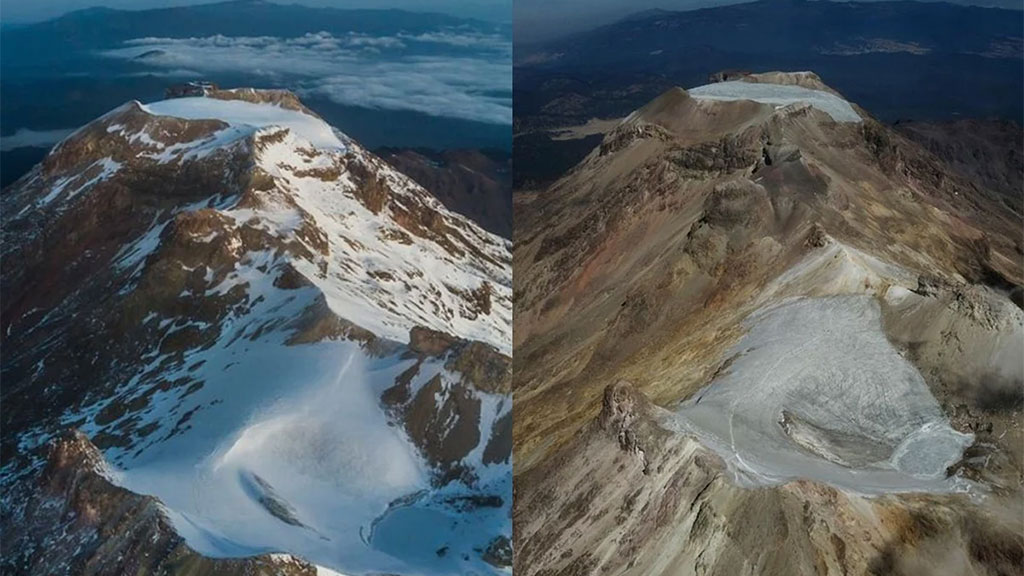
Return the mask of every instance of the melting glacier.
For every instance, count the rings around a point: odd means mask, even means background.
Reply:
[[[801,86],[737,81],[728,81],[692,88],[687,91],[691,97],[699,99],[728,101],[733,100],[749,100],[772,105],[782,106],[799,103],[805,103],[827,113],[837,122],[861,122],[862,118],[853,108],[849,102],[834,94],[825,91],[806,88]]]
[[[792,299],[754,313],[747,321],[749,332],[728,352],[730,360],[722,375],[679,407],[672,427],[694,435],[724,459],[738,484],[750,486],[777,484],[805,477],[864,494],[913,491],[955,491],[969,489],[965,480],[946,477],[946,469],[958,460],[973,438],[953,430],[920,373],[888,342],[882,329],[880,304],[868,295]]]

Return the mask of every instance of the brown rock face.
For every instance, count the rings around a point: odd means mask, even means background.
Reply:
[[[382,399],[395,420],[401,422],[413,442],[443,477],[449,479],[463,473],[459,467],[460,461],[481,443],[481,432],[490,432],[482,457],[484,463],[506,462],[510,458],[512,437],[512,412],[494,421],[490,430],[481,430],[481,403],[474,391],[508,395],[511,391],[511,360],[485,343],[463,340],[443,332],[415,326],[410,332],[409,352],[418,356],[418,363],[397,378],[395,384],[384,392]],[[420,374],[429,359],[443,359],[445,370],[459,381],[451,382],[441,374]],[[412,383],[415,378],[430,378],[413,396]]]
[[[459,341],[455,337],[440,331],[430,329],[418,326],[412,328],[410,332],[409,347],[413,352],[429,356],[440,356],[452,348]]]
[[[450,357],[445,367],[460,373],[466,381],[476,388],[488,392],[503,394],[511,393],[511,360],[489,345],[474,341],[465,345],[455,354]]]
[[[463,459],[479,442],[480,401],[470,395],[464,386],[453,386],[445,390],[440,377],[436,376],[423,387],[407,407],[404,415],[405,427],[412,440],[435,465],[447,469]]]
[[[986,190],[999,194],[1008,205],[1019,214],[1024,213],[1024,196],[1020,193],[1024,188],[1024,142],[1021,138],[1022,126],[1010,121],[966,119],[947,123],[899,122],[894,127],[897,131],[926,148],[960,176],[973,183],[976,194],[986,194]]]
[[[360,182],[359,192],[358,196],[361,201],[369,210],[375,214],[380,213],[384,208],[388,199],[388,189],[384,181],[380,179],[367,168],[363,163],[355,162],[349,165],[349,169],[352,175],[357,178]]]
[[[731,69],[717,72],[709,75],[708,80],[709,83],[716,83],[737,80],[753,74],[753,72],[748,70]]]
[[[508,462],[512,452],[514,411],[510,412],[496,421],[492,427],[490,439],[483,454],[483,463],[490,464],[504,462]]]
[[[461,374],[466,382],[476,388],[488,392],[507,394],[511,389],[511,366],[510,359],[488,344],[476,341],[466,341],[442,332],[418,326],[411,329],[409,347],[412,352],[422,355],[435,357],[446,356],[445,367]]]
[[[624,435],[634,436],[630,431],[632,424],[642,417],[646,408],[645,401],[628,382],[620,381],[605,389],[601,410],[598,420],[602,429],[609,431],[622,442]],[[635,436],[629,447],[623,444],[623,448],[632,449],[635,445]]]
[[[652,450],[657,443],[661,441],[661,429],[651,425],[651,414],[653,409],[648,400],[629,383],[625,381],[620,381],[605,388],[602,405],[597,421],[600,428],[616,440],[623,451],[638,457],[643,466],[642,470],[645,475],[650,473],[647,451]]]
[[[165,99],[192,97],[205,97],[209,92],[219,90],[219,88],[215,83],[199,81],[193,81],[168,87],[165,91]]]
[[[501,536],[494,539],[488,546],[484,553],[483,557],[485,561],[497,567],[511,567],[513,560],[513,553],[511,541],[506,536]]]

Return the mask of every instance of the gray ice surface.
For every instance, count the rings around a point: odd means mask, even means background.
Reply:
[[[862,122],[861,118],[848,101],[832,93],[791,85],[727,81],[694,88],[687,90],[691,97],[699,99],[716,100],[750,100],[762,103],[782,106],[797,103],[806,103],[829,114],[836,122]]]
[[[768,486],[799,478],[818,480],[859,493],[965,490],[967,482],[946,476],[946,468],[958,460],[973,438],[953,430],[919,372],[889,342],[882,331],[880,307],[875,298],[859,295],[795,299],[755,313],[748,321],[749,332],[728,353],[733,360],[726,372],[678,408],[674,427],[696,436],[725,459],[739,484]]]

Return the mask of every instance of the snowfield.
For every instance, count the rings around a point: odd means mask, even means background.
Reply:
[[[352,343],[328,343],[288,349],[266,342],[233,366],[228,365],[235,356],[222,349],[201,357],[208,363],[207,383],[185,410],[196,410],[189,428],[124,460],[115,475],[120,485],[137,492],[159,496],[177,530],[197,552],[214,557],[231,557],[284,551],[353,575],[374,572],[442,574],[460,571],[454,552],[471,554],[506,523],[501,510],[463,513],[428,504],[432,497],[427,465],[397,427],[390,426],[378,405],[377,394],[412,362],[394,357],[371,361]],[[426,510],[445,522],[434,522],[426,532],[420,522],[402,518],[376,527],[380,537],[371,538],[376,521],[388,511],[390,502],[412,494],[422,494],[423,506],[411,510]],[[452,558],[437,558],[436,549],[457,542]],[[246,384],[244,399],[231,394],[242,382]],[[477,559],[477,569],[486,573],[488,567]],[[493,466],[507,473],[509,467]]]
[[[859,493],[871,494],[910,491],[952,491],[969,489],[966,481],[945,477],[946,468],[957,461],[973,438],[953,430],[919,372],[892,347],[882,330],[879,301],[865,294],[792,299],[755,313],[748,321],[749,332],[728,353],[732,360],[725,373],[677,409],[676,429],[695,435],[724,458],[738,483],[749,486],[779,484],[799,477],[817,480]]]
[[[750,100],[762,103],[775,105],[779,107],[799,103],[805,103],[827,113],[837,122],[859,122],[863,121],[847,100],[828,92],[805,88],[800,86],[736,81],[726,81],[693,88],[687,91],[691,97],[699,99],[727,101],[734,100]]]
[[[377,573],[450,574],[470,569],[481,574],[496,572],[474,551],[484,549],[495,534],[510,533],[511,464],[483,464],[479,448],[464,460],[480,479],[473,489],[456,482],[440,488],[432,486],[429,466],[401,429],[389,422],[380,406],[380,394],[416,361],[400,352],[380,357],[371,356],[355,341],[330,341],[298,346],[285,345],[286,333],[272,331],[261,337],[252,336],[258,326],[299,316],[316,289],[278,290],[268,278],[249,272],[249,295],[259,302],[210,348],[189,353],[185,367],[167,372],[164,355],[156,354],[124,390],[142,390],[151,378],[193,378],[204,384],[193,392],[175,388],[153,394],[140,424],[158,426],[142,445],[104,450],[115,482],[135,492],[159,497],[176,529],[196,551],[211,557],[235,557],[282,551],[349,575]],[[512,408],[501,396],[476,392],[482,403],[480,447],[487,444],[492,423]],[[501,507],[464,510],[447,504],[452,498],[483,493],[503,495],[505,502]],[[438,371],[447,387],[460,377],[443,369],[441,360],[426,361],[410,385],[413,396]],[[107,404],[102,402],[67,418],[89,418],[82,431],[95,435],[94,415]],[[452,552],[442,558],[435,552],[446,545]],[[253,266],[271,265],[266,259],[254,261]]]

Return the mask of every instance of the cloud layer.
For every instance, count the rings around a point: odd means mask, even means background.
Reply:
[[[324,97],[341,104],[371,108],[414,111],[442,117],[456,118],[494,124],[512,124],[511,39],[506,36],[459,28],[414,35],[372,36],[353,34],[338,36],[323,32],[293,38],[212,36],[201,38],[140,38],[126,42],[123,47],[105,52],[106,56],[131,61],[159,73],[180,75],[238,73],[265,77],[268,83],[292,88],[300,94]]]
[[[59,129],[38,131],[24,128],[20,128],[12,135],[0,138],[0,151],[5,152],[15,149],[27,147],[48,148],[60,141],[73,132],[74,129]]]

